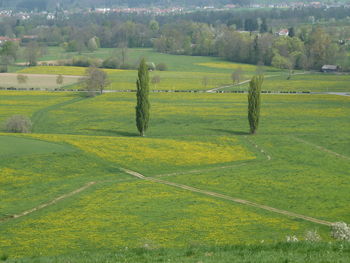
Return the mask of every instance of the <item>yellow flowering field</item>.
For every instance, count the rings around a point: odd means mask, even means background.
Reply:
[[[302,235],[307,228],[311,227],[309,223],[300,222],[284,217],[228,202],[170,187],[143,181],[135,181],[105,184],[99,184],[89,191],[46,210],[40,211],[32,216],[3,224],[0,230],[0,247],[6,247],[9,254],[18,257],[36,255],[40,253],[47,255],[56,255],[71,252],[77,250],[131,248],[145,247],[150,248],[185,247],[189,244],[206,245],[250,244],[263,242],[267,243],[284,240],[286,235],[294,234]]]
[[[61,93],[30,91],[0,91],[0,122],[2,122],[7,118],[13,115],[24,115],[29,117],[35,112],[46,107],[66,101],[72,99],[76,95],[69,93]]]
[[[213,68],[230,69],[235,70],[240,68],[241,69],[244,71],[254,71],[256,70],[256,66],[247,64],[243,64],[224,62],[206,62],[204,63],[196,63],[196,65]]]
[[[113,137],[101,136],[81,136],[59,135],[40,135],[34,134],[30,137],[38,138],[49,141],[64,142],[71,144],[81,149],[86,152],[94,154],[106,160],[117,163],[123,167],[138,169],[145,169],[148,171],[157,171],[171,167],[186,167],[216,164],[255,159],[256,157],[244,147],[240,143],[236,138],[222,136],[208,141],[200,141],[193,138],[188,139],[142,138]]]

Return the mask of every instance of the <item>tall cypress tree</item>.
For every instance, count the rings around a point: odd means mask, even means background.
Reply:
[[[248,117],[250,128],[250,133],[255,135],[258,128],[260,115],[260,101],[261,87],[264,79],[263,75],[259,75],[253,77],[249,84],[248,101]]]
[[[140,136],[144,136],[146,131],[148,127],[149,119],[149,111],[150,107],[149,98],[149,76],[148,67],[146,63],[145,59],[142,59],[138,70],[137,91],[136,97],[137,95],[136,116],[136,125],[138,130],[140,134]]]

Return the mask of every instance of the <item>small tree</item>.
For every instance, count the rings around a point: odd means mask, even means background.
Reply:
[[[248,117],[250,128],[250,133],[255,135],[258,128],[260,115],[260,99],[261,87],[264,79],[263,75],[258,75],[253,77],[249,84],[248,103]]]
[[[30,119],[28,117],[20,115],[14,115],[7,120],[5,125],[6,127],[7,132],[18,133],[30,133],[32,128],[32,123]]]
[[[39,45],[37,42],[30,42],[26,47],[24,51],[24,55],[27,62],[29,66],[36,66],[38,58],[43,54],[43,50]]]
[[[207,87],[209,83],[209,78],[206,76],[205,75],[202,79],[202,84],[204,88],[208,88]]]
[[[101,95],[102,94],[105,87],[109,85],[110,81],[109,83],[108,77],[105,71],[92,67],[91,67],[86,70],[86,74],[87,76],[84,80],[85,88],[88,92],[89,97],[90,96],[94,96],[95,95],[95,91],[99,90]]]
[[[58,75],[56,79],[56,83],[59,85],[62,85],[64,81],[64,79],[63,75],[59,74],[61,75]]]
[[[8,70],[8,66],[15,62],[16,58],[17,59],[19,47],[18,43],[10,41],[6,41],[0,48],[0,61],[2,65],[1,66],[1,72],[7,72]]]
[[[28,76],[20,74],[17,75],[17,80],[19,84],[25,84],[27,82],[28,78]]]
[[[149,124],[149,111],[150,107],[149,98],[149,76],[148,67],[146,62],[145,59],[142,59],[139,66],[138,73],[137,88],[137,92],[136,97],[137,95],[136,116],[136,125],[138,130],[140,134],[140,136],[144,136]]]
[[[159,75],[155,75],[157,76],[153,76],[151,80],[151,83],[154,84],[155,90],[156,88],[158,83],[160,83],[161,79]]]
[[[99,39],[95,36],[96,37],[91,37],[93,38],[89,39],[88,44],[87,46],[89,51],[92,52],[96,51],[99,47]]]
[[[243,76],[243,72],[241,68],[240,67],[236,69],[231,75],[231,80],[232,78],[233,85],[238,84],[239,84]]]
[[[168,69],[166,64],[164,63],[158,63],[156,66],[156,70],[161,71],[166,71]]]

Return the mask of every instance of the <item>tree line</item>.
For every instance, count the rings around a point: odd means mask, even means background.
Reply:
[[[307,8],[308,9],[264,10],[258,10],[227,12],[197,12],[180,15],[170,15],[153,17],[148,15],[122,14],[118,15],[112,14],[103,15],[93,14],[76,14],[66,19],[60,18],[49,20],[41,16],[35,16],[31,19],[24,21],[13,18],[6,18],[0,21],[0,35],[19,38],[27,34],[36,35],[39,46],[61,46],[67,52],[92,52],[100,47],[107,48],[117,47],[122,48],[153,48],[157,51],[166,53],[192,55],[218,56],[231,61],[255,64],[272,65],[280,68],[297,69],[312,69],[319,70],[323,64],[341,64],[343,70],[350,70],[350,64],[345,54],[350,51],[350,20],[342,17],[348,14],[349,9],[343,8],[336,8],[331,11]],[[280,37],[275,34],[284,27],[289,29],[289,37]],[[335,14],[338,16],[336,25],[343,25],[336,27],[332,25]],[[105,65],[115,64],[115,60],[111,59]],[[126,64],[119,60],[118,64]]]

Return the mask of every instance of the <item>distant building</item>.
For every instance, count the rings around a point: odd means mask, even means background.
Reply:
[[[283,29],[277,32],[276,33],[277,36],[288,36],[289,34],[289,30],[287,29]]]
[[[4,44],[4,43],[9,41],[14,42],[15,42],[19,43],[21,40],[22,39],[16,38],[11,38],[4,36],[0,36],[0,46]]]
[[[24,35],[22,38],[22,43],[27,43],[32,41],[36,41],[39,37],[38,35]]]
[[[325,73],[337,72],[339,69],[339,67],[335,65],[323,65],[321,71]]]

